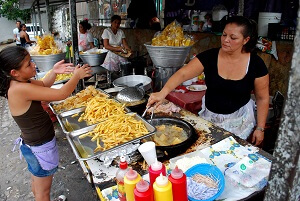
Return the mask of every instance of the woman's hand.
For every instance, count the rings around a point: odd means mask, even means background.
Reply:
[[[64,60],[62,60],[58,62],[53,66],[53,72],[56,74],[68,74],[73,72],[74,71],[74,67],[72,63],[64,63]]]
[[[252,137],[252,141],[251,141],[253,145],[255,142],[255,146],[257,146],[261,144],[264,138],[264,132],[263,132],[259,130],[255,130]]]
[[[86,77],[90,77],[91,76],[91,72],[92,72],[90,65],[89,67],[88,64],[84,64],[81,68],[78,64],[75,68],[74,72],[74,76],[76,76],[80,79],[82,79]]]
[[[154,103],[156,108],[158,106],[164,101],[165,97],[165,96],[161,90],[160,92],[154,93],[151,94],[148,100],[147,107],[149,107],[153,105]]]

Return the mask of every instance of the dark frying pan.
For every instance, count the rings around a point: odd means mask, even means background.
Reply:
[[[156,146],[158,157],[162,155],[163,158],[170,158],[178,155],[182,153],[188,149],[196,140],[197,138],[197,134],[193,126],[189,123],[183,120],[175,118],[169,117],[158,117],[152,119],[151,124],[154,126],[158,126],[163,124],[174,125],[175,125],[184,129],[188,135],[188,138],[184,141],[180,143],[175,145],[165,146]]]

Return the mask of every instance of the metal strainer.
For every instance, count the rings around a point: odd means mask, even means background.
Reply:
[[[144,98],[145,93],[144,89],[140,87],[144,85],[141,83],[140,83],[135,86],[131,87],[126,87],[119,92],[116,97],[116,99],[122,102],[132,102],[139,101]]]

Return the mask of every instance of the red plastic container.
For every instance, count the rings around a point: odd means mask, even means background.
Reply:
[[[150,188],[149,183],[145,181],[143,179],[136,184],[136,188],[134,190],[134,195],[135,201],[154,201],[154,197],[152,188]]]
[[[172,184],[173,200],[174,201],[188,201],[187,189],[187,185],[186,176],[181,169],[180,169],[176,166],[169,176],[169,180]]]
[[[166,176],[166,169],[165,165],[160,162],[156,160],[156,162],[155,162],[151,165],[150,166],[148,170],[149,172],[150,181],[150,185],[152,188],[154,181],[155,183],[156,178],[162,173],[163,176]]]

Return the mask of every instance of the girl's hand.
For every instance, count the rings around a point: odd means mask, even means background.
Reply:
[[[152,93],[149,98],[148,100],[147,107],[149,107],[153,105],[154,103],[156,108],[158,106],[164,101],[165,97],[162,92],[158,92],[156,93]]]
[[[86,77],[90,77],[91,76],[91,72],[92,72],[90,65],[89,67],[88,64],[84,64],[81,68],[78,64],[75,68],[74,72],[74,76],[76,76],[80,79],[82,79]]]
[[[255,141],[255,146],[257,146],[261,144],[264,138],[264,132],[263,132],[259,130],[255,130],[252,137],[252,145]]]
[[[58,62],[53,66],[53,72],[56,74],[68,74],[73,72],[74,71],[74,67],[72,63],[64,63],[64,60],[62,60]]]

